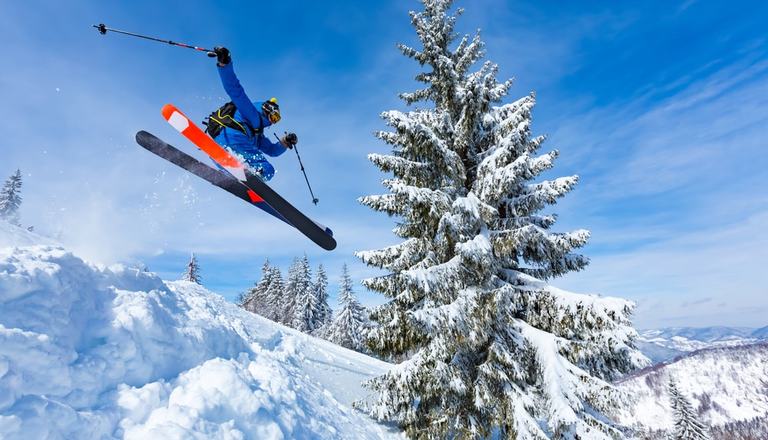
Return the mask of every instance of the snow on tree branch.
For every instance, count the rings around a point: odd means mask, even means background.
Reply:
[[[577,175],[540,181],[539,175],[552,168],[559,152],[537,153],[546,137],[531,135],[534,93],[509,103],[503,103],[513,81],[497,81],[498,66],[486,60],[474,73],[469,70],[485,55],[480,35],[459,37],[453,33],[459,12],[451,15],[451,0],[422,0],[423,11],[411,13],[412,22],[422,47],[400,46],[401,51],[424,68],[415,78],[426,86],[415,92],[399,94],[408,105],[422,100],[434,105],[407,112],[392,110],[381,113],[384,120],[393,130],[375,134],[392,148],[392,155],[370,155],[370,160],[384,172],[395,175],[382,181],[389,193],[362,197],[360,203],[398,219],[393,232],[404,241],[385,248],[355,253],[364,262],[389,272],[363,281],[364,286],[391,299],[370,313],[378,325],[368,333],[367,346],[377,354],[402,361],[396,367],[366,385],[377,394],[369,401],[357,403],[374,417],[400,424],[412,438],[614,438],[622,435],[604,414],[619,398],[609,382],[645,362],[634,346],[635,333],[630,318],[634,305],[628,301],[564,292],[542,281],[585,268],[589,259],[574,252],[588,243],[589,231],[552,232],[557,215],[541,212],[571,191],[578,181]]]

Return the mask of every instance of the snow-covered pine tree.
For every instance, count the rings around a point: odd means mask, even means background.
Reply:
[[[181,278],[181,280],[186,281],[193,282],[201,285],[201,281],[200,268],[197,259],[194,253],[191,253],[190,259],[187,265],[186,269]]]
[[[579,180],[574,176],[534,182],[542,172],[551,168],[558,151],[536,154],[545,138],[530,136],[534,94],[504,105],[502,101],[513,83],[496,81],[497,65],[487,62],[470,74],[471,67],[485,55],[479,35],[457,39],[453,28],[460,12],[451,14],[451,0],[422,0],[424,11],[410,14],[422,48],[400,46],[401,52],[429,69],[415,78],[426,85],[421,90],[400,95],[408,105],[423,101],[429,105],[408,112],[388,111],[381,114],[393,131],[378,132],[378,137],[393,147],[390,155],[371,154],[368,158],[383,171],[395,176],[383,182],[390,193],[361,198],[363,204],[401,219],[393,232],[405,241],[387,248],[356,253],[367,264],[387,270],[388,274],[363,281],[365,286],[392,299],[371,314],[380,325],[371,331],[367,345],[380,356],[408,359],[366,385],[378,393],[373,401],[357,403],[377,419],[395,421],[413,438],[469,438],[488,437],[530,439],[561,438],[608,439],[622,435],[603,415],[615,402],[616,392],[608,381],[642,364],[645,358],[633,347],[634,330],[629,319],[634,306],[630,301],[564,292],[541,281],[586,267],[588,259],[572,252],[586,243],[590,234],[585,229],[563,234],[550,231],[557,216],[539,212],[570,191]]]
[[[278,267],[272,267],[270,273],[270,282],[265,292],[265,297],[267,312],[267,314],[263,315],[265,317],[276,322],[281,322],[286,294],[284,288],[282,273]]]
[[[300,259],[295,259],[288,272],[285,288],[285,296],[283,304],[282,323],[289,326],[296,328],[296,320],[298,315],[300,315],[299,308],[299,300],[303,300],[308,291],[311,292],[311,272],[308,258],[306,254]]]
[[[268,318],[274,314],[269,308],[267,297],[267,292],[272,282],[272,278],[273,272],[268,260],[265,261],[262,267],[260,280],[254,286],[244,293],[241,305],[244,309]]]
[[[309,278],[306,287],[297,289],[296,299],[294,311],[294,317],[292,327],[300,331],[307,333],[311,333],[321,326],[321,308],[315,287]]]
[[[294,316],[295,295],[297,288],[300,262],[298,258],[294,258],[293,262],[289,267],[286,275],[282,305],[280,312],[279,322],[286,325],[292,325],[293,316]]]
[[[332,319],[332,310],[328,303],[328,277],[322,264],[320,264],[317,269],[315,281],[313,286],[318,303],[318,321],[316,329],[318,329],[329,324]]]
[[[360,305],[353,291],[352,281],[349,275],[346,263],[342,270],[342,275],[338,299],[340,307],[331,323],[323,333],[326,339],[339,345],[353,350],[360,351],[364,350],[364,340],[366,325],[365,309]]]
[[[675,440],[709,440],[710,438],[707,428],[698,420],[698,416],[689,401],[680,391],[674,379],[670,377],[668,388],[669,395],[673,412],[674,424],[674,429],[671,438]]]
[[[19,215],[18,211],[21,205],[22,199],[20,192],[22,185],[22,176],[20,170],[17,169],[17,171],[7,179],[0,191],[0,218],[14,225],[20,225],[19,220]]]

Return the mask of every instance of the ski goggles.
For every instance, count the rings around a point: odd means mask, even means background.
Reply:
[[[281,117],[278,104],[276,98],[272,98],[262,104],[262,109],[266,117],[269,119],[270,123],[274,124],[280,121]]]

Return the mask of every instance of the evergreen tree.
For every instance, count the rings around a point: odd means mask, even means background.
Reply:
[[[332,319],[332,310],[328,303],[328,280],[327,275],[322,264],[318,266],[316,278],[314,284],[314,288],[318,303],[318,320],[316,328],[318,329],[329,324]]]
[[[292,327],[300,331],[307,333],[312,333],[320,326],[321,310],[318,296],[314,285],[310,281],[305,288],[297,291]]]
[[[0,191],[0,218],[7,221],[12,224],[19,226],[19,216],[18,211],[20,207],[22,200],[20,192],[22,185],[22,176],[20,170],[18,170],[8,178]]]
[[[672,437],[675,440],[709,440],[710,438],[706,428],[698,419],[698,417],[689,401],[679,390],[674,380],[670,377],[668,388],[669,395],[673,412],[674,422],[674,431]]]
[[[471,67],[485,55],[479,35],[456,40],[450,0],[422,0],[424,11],[411,15],[422,49],[400,45],[401,52],[429,69],[415,78],[426,85],[421,90],[400,95],[407,105],[424,102],[428,104],[409,112],[389,111],[381,115],[392,129],[376,135],[393,148],[390,155],[370,154],[369,159],[383,171],[395,176],[383,182],[389,193],[361,198],[362,204],[400,219],[394,232],[405,241],[387,248],[356,253],[365,262],[390,273],[364,281],[365,286],[392,299],[371,313],[378,325],[370,333],[367,346],[381,356],[408,359],[366,385],[378,393],[374,401],[358,404],[376,418],[398,423],[413,438],[608,438],[621,435],[601,414],[615,404],[615,391],[608,381],[640,365],[643,359],[631,344],[636,333],[628,320],[634,305],[629,301],[568,293],[540,281],[585,268],[588,258],[572,252],[587,243],[589,231],[550,232],[557,216],[538,212],[569,192],[579,180],[574,176],[534,182],[542,172],[551,168],[558,151],[536,154],[545,137],[532,137],[530,128],[534,94],[505,105],[501,103],[512,83],[496,81],[497,66],[487,61],[470,74]]]
[[[324,332],[324,335],[326,339],[339,345],[353,350],[360,351],[364,350],[365,323],[366,319],[365,314],[365,309],[358,302],[352,288],[352,282],[345,264],[342,271],[342,276],[339,294],[339,300],[340,308],[336,314],[332,322]]]
[[[279,315],[279,322],[280,322],[286,325],[292,325],[293,315],[294,317],[295,295],[299,281],[300,262],[298,258],[294,258],[293,262],[289,267],[286,276],[283,299]]]
[[[241,306],[248,311],[267,317],[271,314],[269,308],[267,297],[267,292],[272,282],[272,276],[273,272],[268,260],[265,261],[262,267],[260,280],[243,295],[243,301],[241,302]]]
[[[281,319],[284,308],[285,294],[284,286],[282,276],[280,269],[276,267],[272,267],[270,271],[270,282],[265,292],[266,312],[263,316],[276,322],[282,322]]]
[[[197,259],[194,253],[191,253],[190,261],[188,263],[186,270],[182,276],[181,280],[186,281],[193,282],[201,285],[201,281],[200,268]]]
[[[299,309],[298,302],[307,300],[306,296],[308,291],[311,292],[311,272],[307,256],[306,255],[301,259],[296,259],[290,268],[287,276],[281,321],[286,325],[296,328],[297,320],[297,315],[301,315]]]

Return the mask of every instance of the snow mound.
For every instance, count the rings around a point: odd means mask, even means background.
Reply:
[[[351,401],[365,396],[359,381],[383,373],[390,365],[311,337],[250,314],[194,283],[164,282],[153,274],[121,266],[105,267],[91,265],[60,247],[41,244],[39,238],[23,230],[0,229],[4,242],[25,243],[33,246],[0,249],[0,439],[58,438],[251,438],[256,439],[307,438],[379,438],[400,437],[393,429],[378,424],[350,407]]]

